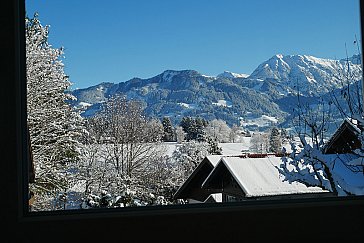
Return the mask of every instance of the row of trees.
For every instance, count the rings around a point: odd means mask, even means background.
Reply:
[[[258,133],[254,133],[251,137],[250,146],[250,150],[254,152],[261,153],[281,153],[283,149],[283,144],[290,142],[288,141],[293,141],[291,137],[287,134],[287,132],[285,128],[280,129],[276,127],[272,127],[269,132],[263,133],[264,132]]]
[[[176,141],[178,142],[194,140],[201,141],[205,141],[209,137],[215,140],[219,143],[238,142],[242,134],[242,129],[235,124],[230,128],[224,120],[219,119],[215,119],[211,121],[208,121],[203,118],[197,117],[183,117],[179,125],[174,127],[171,121],[168,117],[164,117],[162,121],[163,126],[164,130],[164,134],[163,141],[168,142],[172,142]]]

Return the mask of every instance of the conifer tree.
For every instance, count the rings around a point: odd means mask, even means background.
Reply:
[[[175,134],[173,126],[171,122],[170,118],[166,117],[164,117],[162,121],[163,129],[164,130],[163,141],[168,142],[175,141]]]
[[[26,53],[27,75],[27,117],[33,154],[35,169],[35,183],[31,184],[31,188],[36,194],[39,201],[34,203],[34,208],[45,210],[50,209],[50,206],[44,197],[41,203],[42,195],[53,195],[65,190],[70,186],[70,174],[68,170],[71,165],[79,159],[79,149],[81,145],[79,142],[83,131],[83,122],[81,116],[66,102],[75,98],[66,92],[71,85],[68,77],[64,71],[64,65],[62,61],[63,55],[63,48],[57,49],[52,47],[48,42],[49,26],[42,26],[36,13],[33,19],[26,17]]]
[[[194,120],[190,117],[183,117],[181,121],[180,125],[183,129],[186,135],[186,140],[189,141],[193,139],[195,127],[194,124]]]
[[[205,129],[208,124],[208,123],[205,119],[201,118],[183,117],[181,122],[180,125],[183,129],[183,130],[186,134],[186,139],[187,141],[196,140],[200,142],[202,142],[206,141],[206,134]]]
[[[277,127],[273,127],[271,130],[270,136],[269,139],[269,151],[275,153],[280,152],[282,145],[282,143],[280,133],[278,128]]]

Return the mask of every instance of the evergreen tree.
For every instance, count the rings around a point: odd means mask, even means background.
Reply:
[[[269,151],[272,152],[276,152],[274,153],[280,152],[282,147],[282,143],[280,133],[278,128],[277,127],[273,127],[271,130],[270,136],[269,139]]]
[[[207,138],[207,144],[208,142],[209,146],[208,150],[209,154],[216,155],[222,155],[222,148],[218,146],[218,142],[214,139],[210,137]]]
[[[205,129],[208,124],[208,123],[205,119],[201,118],[183,117],[181,122],[180,125],[183,129],[183,130],[186,134],[186,140],[188,141],[195,140],[201,142],[207,141],[206,140],[206,134]]]
[[[69,170],[70,166],[79,159],[79,149],[81,145],[79,142],[83,132],[83,121],[80,115],[76,112],[68,105],[67,101],[75,98],[66,92],[71,85],[67,75],[64,72],[64,66],[62,62],[63,48],[55,49],[48,42],[48,36],[49,30],[48,26],[42,26],[36,13],[33,19],[26,17],[26,53],[27,75],[27,99],[28,123],[35,167],[35,183],[32,184],[30,189],[37,194],[37,201],[33,205],[33,210],[49,210],[51,206],[46,195],[55,195],[62,191],[65,191],[70,185],[70,175]]]
[[[287,131],[284,127],[283,129],[282,127],[280,135],[281,137],[282,142],[287,142],[289,138],[289,136]]]
[[[173,126],[169,117],[164,117],[162,121],[163,129],[164,130],[163,141],[168,142],[175,141],[175,134]]]
[[[197,140],[199,142],[203,142],[207,141],[207,137],[206,135],[205,128],[208,124],[207,121],[202,118],[195,118],[194,122],[195,126],[194,135],[193,134],[193,139]]]
[[[193,122],[192,118],[190,117],[183,117],[180,123],[180,125],[185,133],[186,135],[185,137],[187,141],[190,141],[192,138]]]

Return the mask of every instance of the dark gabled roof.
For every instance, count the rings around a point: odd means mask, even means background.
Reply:
[[[360,135],[361,131],[361,130],[358,124],[358,121],[353,119],[345,119],[336,131],[326,143],[324,150],[323,149],[324,154],[345,153],[350,153],[352,150],[357,148],[361,146],[361,143],[358,137]]]
[[[217,164],[219,160],[220,160],[222,156],[220,155],[212,155],[204,158],[187,179],[177,191],[174,195],[173,197],[174,199],[189,198],[196,199],[196,200],[200,199],[205,200],[206,198],[209,194],[204,195],[200,195],[200,194],[195,196],[196,198],[191,194],[191,191],[195,189],[201,189],[202,191],[201,187],[202,183],[209,174]]]

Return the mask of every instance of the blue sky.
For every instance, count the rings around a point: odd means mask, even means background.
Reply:
[[[49,43],[58,48],[62,46],[65,48],[65,71],[69,75],[74,88],[84,88],[104,82],[119,82],[126,81],[134,77],[147,78],[152,77],[168,69],[175,70],[193,69],[203,74],[214,76],[226,70],[238,73],[250,74],[261,63],[276,54],[303,54],[326,58],[345,58],[345,42],[349,55],[357,54],[357,48],[353,43],[355,36],[360,37],[359,0],[200,0],[107,0],[103,1],[89,0],[26,0],[27,15],[31,18],[36,11],[43,25],[50,25]]]

